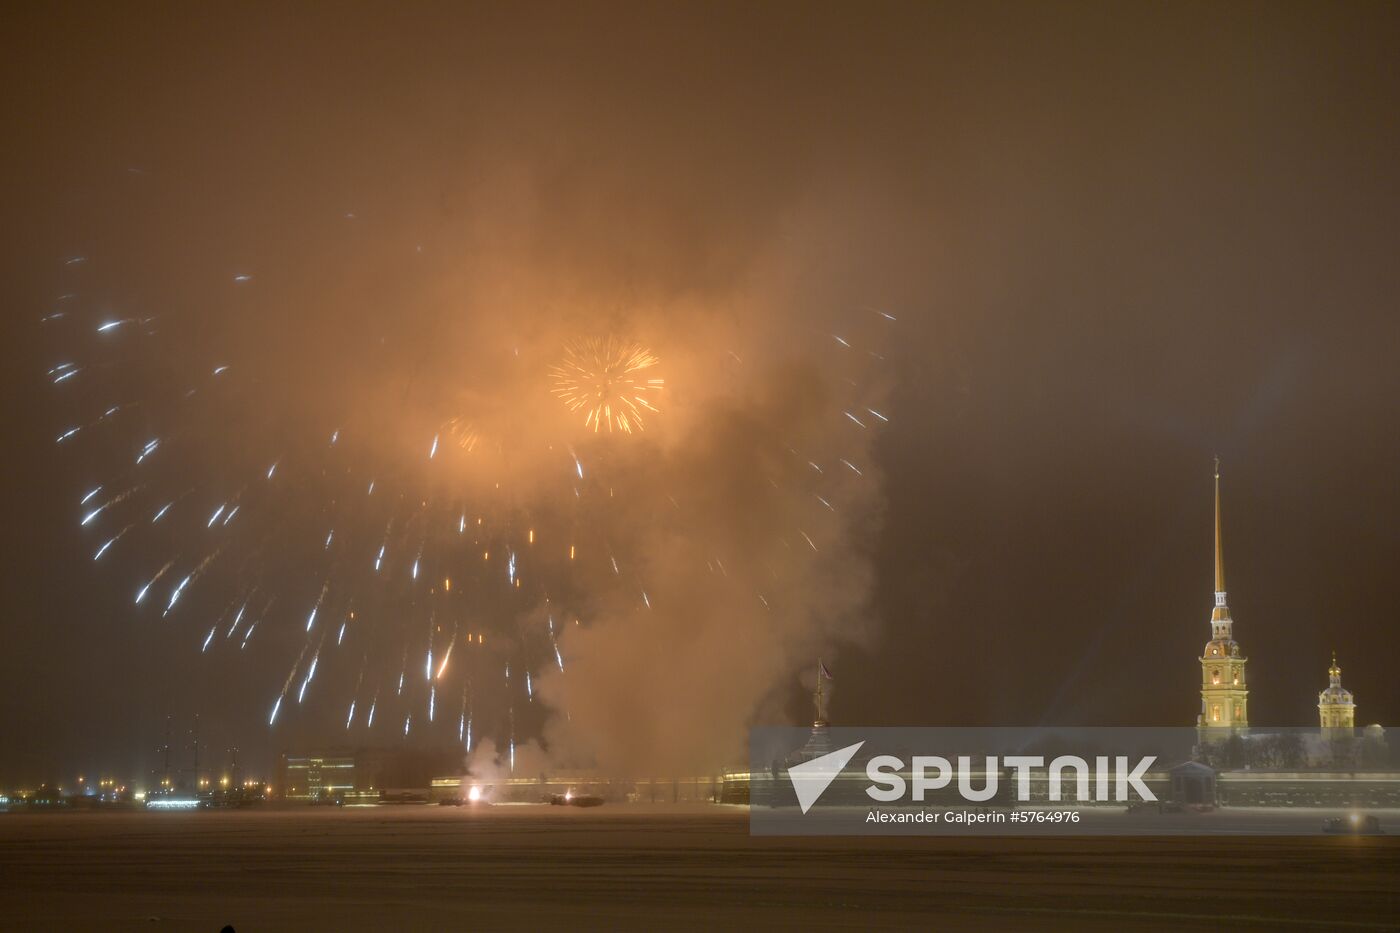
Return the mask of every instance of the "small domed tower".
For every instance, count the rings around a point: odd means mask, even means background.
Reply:
[[[1215,581],[1214,606],[1211,617],[1211,639],[1206,645],[1200,660],[1202,670],[1201,709],[1197,723],[1198,735],[1202,744],[1219,741],[1248,730],[1245,670],[1246,660],[1232,634],[1233,622],[1227,605],[1223,565],[1219,472],[1218,458],[1215,464],[1214,487],[1214,569]]]
[[[1341,686],[1341,672],[1334,653],[1329,672],[1329,686],[1320,692],[1318,706],[1321,727],[1324,737],[1332,738],[1352,735],[1354,730],[1355,702],[1352,693]]]

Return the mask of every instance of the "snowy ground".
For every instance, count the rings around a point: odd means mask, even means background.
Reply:
[[[1400,922],[1400,838],[1206,836],[1165,838],[751,838],[743,808],[633,805],[584,810],[544,807],[249,810],[243,812],[0,814],[0,930],[217,930],[229,923],[240,933],[274,930],[568,929],[805,929],[909,927],[947,930],[1161,930],[1396,929]]]

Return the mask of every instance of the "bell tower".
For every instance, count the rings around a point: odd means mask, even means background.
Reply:
[[[1214,605],[1210,620],[1211,636],[1200,659],[1202,672],[1201,711],[1196,724],[1201,742],[1219,741],[1248,730],[1245,668],[1247,659],[1241,655],[1239,644],[1233,639],[1233,621],[1227,604],[1223,562],[1219,461],[1217,457],[1214,472]]]

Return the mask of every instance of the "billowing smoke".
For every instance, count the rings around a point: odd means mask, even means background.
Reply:
[[[296,185],[277,175],[245,178],[193,221],[212,240],[172,235],[189,217],[190,193],[157,168],[129,178],[127,197],[147,236],[95,238],[92,261],[73,273],[74,312],[53,333],[105,381],[76,383],[73,425],[122,402],[124,419],[83,454],[101,465],[91,481],[133,491],[130,502],[112,503],[108,535],[124,534],[99,566],[124,605],[154,576],[171,639],[194,647],[223,703],[255,707],[283,745],[457,740],[479,753],[473,768],[593,767],[618,775],[708,773],[740,760],[749,723],[788,720],[801,672],[870,635],[871,543],[883,503],[876,455],[888,350],[899,329],[867,274],[878,246],[863,241],[884,201],[862,174],[782,150],[745,164],[674,118],[652,147],[608,143],[608,159],[585,158],[605,129],[550,107],[506,119],[480,140],[433,155],[394,153],[406,171],[346,186],[343,176]],[[646,348],[663,383],[642,431],[596,430],[551,391],[549,373],[577,340],[611,340]],[[130,446],[155,440],[159,455],[133,467]],[[543,127],[575,137],[570,148],[540,144]],[[96,336],[91,320],[124,322]]]
[[[536,386],[508,386],[516,444],[545,447],[563,437],[603,462],[610,484],[605,507],[588,513],[596,548],[605,544],[610,554],[594,556],[573,597],[578,612],[556,611],[556,601],[536,607],[528,626],[556,625],[560,664],[545,663],[533,682],[534,695],[551,710],[541,735],[552,767],[596,767],[619,775],[705,773],[740,760],[749,724],[786,721],[801,671],[870,634],[867,606],[873,575],[869,550],[882,508],[881,477],[873,449],[885,416],[879,403],[890,376],[882,359],[899,327],[882,309],[832,298],[849,292],[851,270],[816,246],[830,242],[829,218],[808,217],[800,200],[788,205],[793,229],[774,228],[774,240],[731,264],[728,275],[696,286],[688,262],[710,268],[721,246],[702,238],[657,254],[645,276],[612,280],[591,263],[592,246],[569,262],[547,263],[530,248],[497,263],[516,287],[477,282],[480,288],[529,296],[502,316],[512,329],[533,337],[531,381],[572,335],[620,334],[654,349],[667,385],[646,433],[592,437]],[[560,509],[576,490],[544,478],[527,494]],[[521,420],[517,400],[533,393],[542,408]],[[578,230],[586,223],[564,211],[552,221]],[[635,232],[665,230],[670,221],[656,216]],[[604,237],[625,240],[629,234],[600,220]],[[555,273],[536,283],[525,270],[545,268]]]
[[[595,767],[618,775],[707,773],[740,760],[748,724],[786,721],[800,671],[869,635],[867,607],[872,579],[869,550],[883,501],[873,447],[884,417],[879,401],[888,378],[881,355],[898,326],[872,307],[822,305],[823,282],[839,270],[817,268],[806,256],[758,254],[735,282],[696,294],[631,289],[604,315],[571,315],[567,325],[539,313],[523,317],[543,335],[529,354],[547,360],[570,334],[616,333],[642,341],[658,355],[666,386],[646,433],[592,437],[535,388],[542,409],[515,427],[512,443],[543,448],[565,436],[608,474],[606,506],[590,512],[594,553],[566,611],[562,599],[537,606],[523,627],[557,626],[559,662],[543,664],[533,683],[534,696],[551,710],[541,734],[550,767]],[[576,490],[544,476],[525,494],[535,507],[566,508]],[[502,745],[488,755],[500,766]],[[478,754],[473,767],[493,768]]]

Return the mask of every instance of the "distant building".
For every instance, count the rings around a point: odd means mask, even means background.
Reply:
[[[276,787],[281,798],[296,800],[338,800],[346,802],[363,802],[377,800],[389,788],[398,796],[406,795],[427,799],[431,775],[463,769],[463,755],[459,746],[438,748],[386,748],[338,746],[322,749],[304,750],[282,755]]]
[[[352,756],[291,756],[283,755],[281,763],[281,773],[279,777],[279,790],[284,799],[314,800],[327,799],[342,796],[356,788],[356,758]]]
[[[1322,733],[1324,738],[1335,738],[1353,735],[1355,717],[1355,704],[1353,694],[1341,685],[1341,672],[1334,653],[1329,672],[1329,686],[1319,693],[1318,708]]]
[[[1198,735],[1202,744],[1217,742],[1248,731],[1247,692],[1245,674],[1246,658],[1241,655],[1239,644],[1233,639],[1231,615],[1227,605],[1223,565],[1219,463],[1217,459],[1214,480],[1214,531],[1215,577],[1214,606],[1210,621],[1212,637],[1206,645],[1200,660],[1202,670],[1201,709],[1197,722]]]

